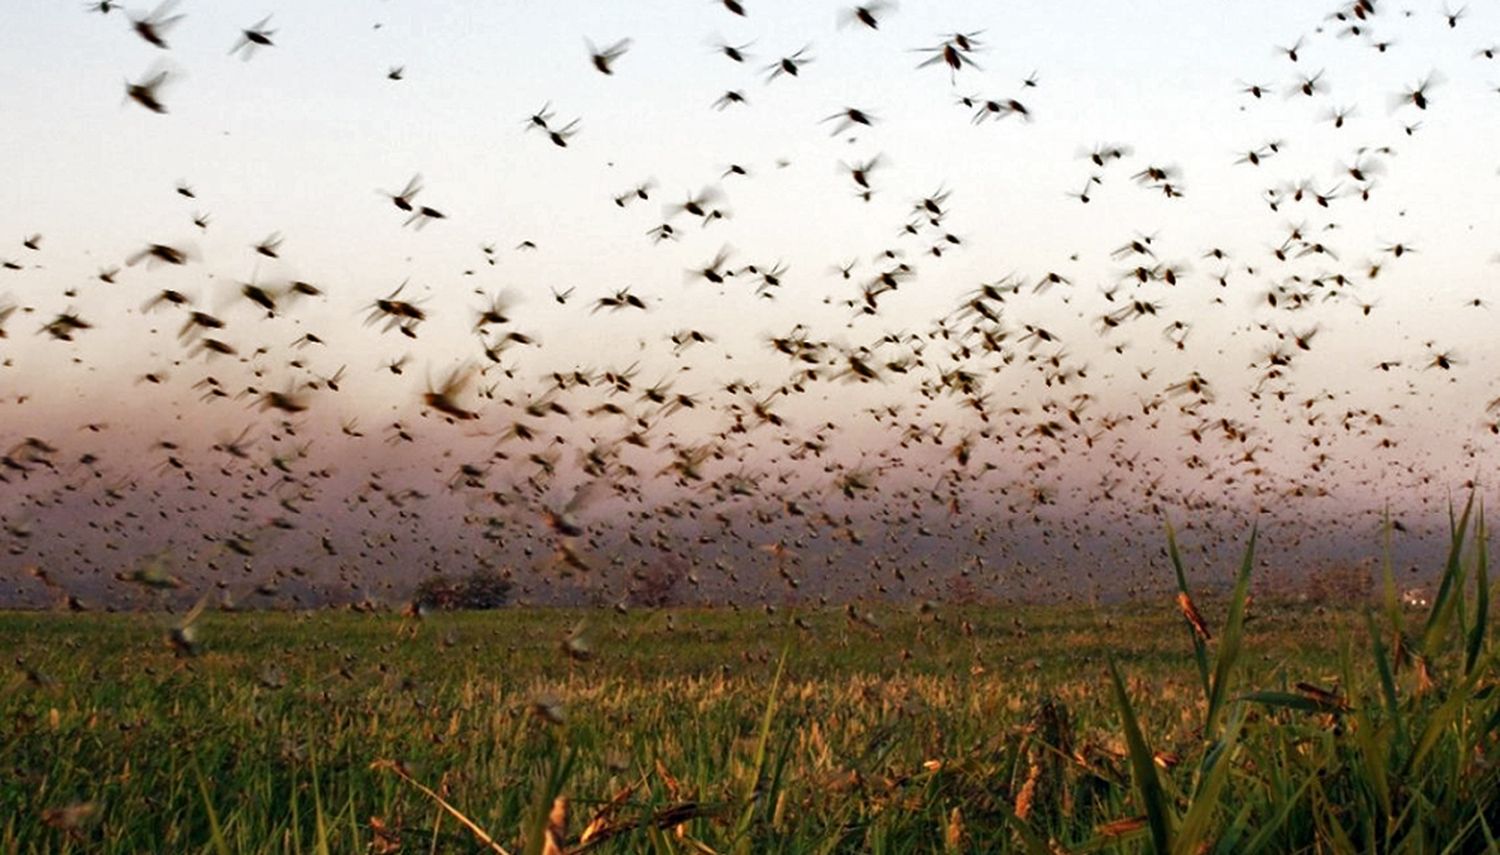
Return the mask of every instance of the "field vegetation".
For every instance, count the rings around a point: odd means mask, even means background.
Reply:
[[[1452,547],[1429,609],[1406,608],[1388,568],[1369,603],[1335,606],[1283,601],[1255,589],[1252,537],[1231,595],[1198,598],[1172,544],[1179,595],[1159,601],[1099,607],[1076,605],[581,610],[507,609],[492,612],[87,614],[13,613],[0,616],[0,644],[15,659],[0,701],[0,852],[1032,852],[1494,851],[1500,826],[1500,696],[1487,620],[1490,585],[1481,522],[1466,510],[1454,520]]]

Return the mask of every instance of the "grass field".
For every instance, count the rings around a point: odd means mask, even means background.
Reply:
[[[948,606],[867,612],[830,609],[613,611],[517,610],[411,618],[335,613],[203,614],[194,624],[194,656],[167,643],[173,615],[0,614],[0,646],[17,662],[0,681],[0,852],[1023,852],[1492,851],[1500,823],[1500,713],[1493,646],[1486,636],[1488,570],[1456,547],[1434,609],[1410,613],[1389,601],[1331,611],[1231,597],[1202,603],[1206,642],[1172,601],[1100,608]]]

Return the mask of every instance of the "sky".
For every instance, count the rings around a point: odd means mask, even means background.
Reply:
[[[741,17],[719,3],[183,3],[161,9],[10,0],[0,7],[0,129],[8,204],[0,207],[0,439],[7,603],[45,604],[74,591],[100,601],[130,600],[150,556],[166,556],[185,596],[208,586],[240,595],[271,580],[311,599],[395,598],[424,573],[489,562],[517,575],[530,598],[628,598],[633,575],[664,562],[688,568],[704,598],[939,596],[964,567],[1000,591],[1117,593],[1159,581],[1162,518],[1201,524],[1204,563],[1234,549],[1257,518],[1274,531],[1267,565],[1361,560],[1379,548],[1378,515],[1389,505],[1409,524],[1413,561],[1481,473],[1497,438],[1492,294],[1500,219],[1495,203],[1499,9],[1475,3],[1451,23],[1442,4],[1380,2],[1360,21],[1352,3],[910,3],[878,5],[874,30],[837,4],[748,2]],[[390,198],[415,176],[440,219],[412,225]],[[371,312],[379,298],[408,300],[425,315],[409,337]],[[479,417],[446,422],[422,397],[456,372],[460,408]],[[166,72],[159,115],[126,98],[126,84]],[[189,308],[149,302],[169,288],[223,327],[181,334]],[[921,64],[961,32],[973,40],[963,69]],[[1036,585],[991,569],[1079,566],[1089,571]],[[127,261],[151,243],[186,251],[183,266]],[[181,15],[154,47],[130,23]],[[271,45],[244,51],[240,33],[268,16]],[[589,53],[625,38],[629,48],[601,75]],[[46,329],[63,312],[91,324],[62,341]],[[273,314],[242,297],[245,283],[282,295]],[[811,341],[800,363],[770,345],[773,338]],[[497,299],[506,321],[476,330],[477,313]],[[307,404],[296,413],[263,407],[271,391]],[[545,524],[571,501],[581,532]],[[531,119],[544,111],[549,130],[577,123],[559,147]],[[641,298],[645,310],[598,305],[621,290]],[[679,210],[706,191],[711,220]],[[721,283],[693,275],[722,253]],[[283,291],[297,280],[322,292],[297,301]],[[771,73],[791,55],[808,60],[795,75]],[[868,199],[849,167],[870,162]],[[1404,95],[1427,80],[1425,110]],[[839,127],[851,107],[873,122]],[[714,108],[728,90],[745,102]]]

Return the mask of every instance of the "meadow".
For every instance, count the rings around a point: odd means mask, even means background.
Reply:
[[[1254,591],[1249,554],[1231,594],[1194,598],[1184,569],[1177,599],[1115,605],[846,607],[630,610],[508,609],[480,614],[202,613],[184,638],[181,614],[0,614],[0,645],[15,662],[0,683],[0,852],[1074,852],[1495,851],[1500,814],[1500,716],[1482,534],[1464,514],[1431,609],[1401,607],[1390,574],[1370,603],[1336,607],[1279,601]]]

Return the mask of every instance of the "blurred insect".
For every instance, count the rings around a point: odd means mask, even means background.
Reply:
[[[267,16],[251,27],[243,30],[239,39],[229,51],[230,55],[239,53],[244,61],[248,61],[258,48],[275,46],[272,38],[275,34],[274,30],[265,29],[272,16]]]
[[[601,49],[595,47],[592,42],[586,42],[591,56],[591,61],[595,69],[604,75],[613,75],[613,69],[612,64],[629,50],[632,40],[627,38]]]
[[[169,112],[160,97],[160,91],[171,75],[165,70],[148,71],[146,76],[139,81],[134,83],[127,81],[125,87],[126,98],[155,113],[164,114]]]
[[[150,44],[161,49],[167,49],[168,45],[165,40],[166,33],[183,19],[183,14],[172,15],[171,13],[177,4],[177,0],[165,0],[144,17],[131,17],[132,30],[141,38]]]

